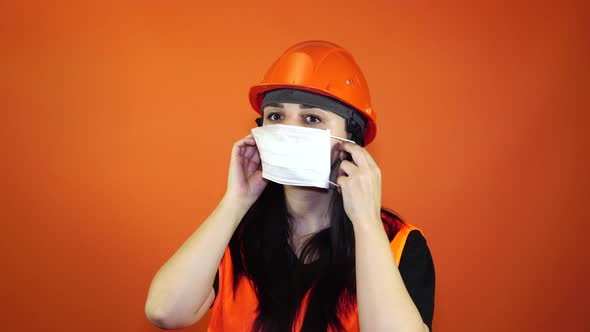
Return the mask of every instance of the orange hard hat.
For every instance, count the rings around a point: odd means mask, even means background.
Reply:
[[[353,58],[350,52],[339,46],[325,41],[307,41],[295,45],[286,50],[272,65],[266,74],[262,82],[250,88],[249,97],[250,102],[255,111],[261,113],[261,105],[265,93],[272,90],[281,89],[295,89],[308,91],[333,98],[351,107],[362,114],[368,120],[364,135],[365,144],[371,143],[376,134],[376,115],[371,105],[368,85],[362,71]]]

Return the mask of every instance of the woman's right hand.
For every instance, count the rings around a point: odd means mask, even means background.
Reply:
[[[229,170],[227,190],[225,197],[236,203],[249,207],[256,201],[268,183],[268,180],[262,178],[262,172],[259,168],[261,162],[259,153],[254,139],[252,135],[248,135],[243,139],[237,142],[233,145]]]

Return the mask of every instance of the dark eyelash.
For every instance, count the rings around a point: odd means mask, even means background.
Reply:
[[[306,114],[305,113],[304,118],[308,117],[312,117],[315,118],[321,122],[322,120],[323,119],[319,116],[315,114]]]
[[[282,114],[278,112],[270,112],[270,113],[266,115],[266,119],[270,119],[273,115],[277,115],[282,116]]]

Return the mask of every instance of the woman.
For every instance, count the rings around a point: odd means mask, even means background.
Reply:
[[[146,315],[153,324],[162,328],[179,328],[193,325],[212,307],[209,331],[427,331],[431,329],[434,301],[434,269],[431,255],[420,230],[381,207],[381,175],[377,164],[363,146],[371,142],[376,135],[375,114],[371,108],[367,84],[362,73],[349,52],[334,44],[321,41],[309,41],[290,47],[271,67],[262,83],[250,89],[250,102],[261,116],[257,121],[259,128],[233,145],[226,193],[216,209],[158,272],[151,284],[146,305]]]

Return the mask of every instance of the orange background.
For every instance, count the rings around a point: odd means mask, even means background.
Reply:
[[[349,48],[367,75],[379,120],[377,140],[369,147],[384,173],[384,204],[424,230],[436,263],[437,281],[434,331],[577,331],[586,327],[589,301],[587,232],[589,187],[588,90],[589,60],[587,14],[584,2],[501,2],[343,1],[262,1],[252,2],[144,1],[135,3],[33,2],[1,0],[0,4],[1,216],[1,244],[2,258],[0,318],[3,331],[155,331],[143,315],[147,289],[156,271],[207,216],[224,193],[230,146],[253,126],[255,116],[247,101],[247,88],[258,81],[272,61],[291,44],[308,39],[327,39]],[[206,320],[189,329],[204,332]]]

